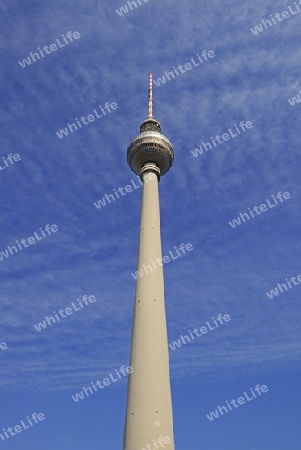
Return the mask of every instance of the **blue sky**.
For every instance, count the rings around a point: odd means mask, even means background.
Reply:
[[[121,0],[54,1],[1,0],[1,160],[9,155],[18,153],[22,159],[0,171],[1,203],[0,251],[54,223],[59,231],[0,262],[1,280],[0,342],[7,342],[8,349],[1,351],[1,392],[0,429],[15,426],[34,412],[45,414],[45,420],[0,444],[8,449],[113,449],[122,447],[126,394],[126,377],[76,404],[70,396],[128,363],[135,282],[130,274],[136,269],[141,193],[140,188],[98,210],[92,203],[137,179],[126,163],[126,148],[147,115],[148,72],[152,71],[155,79],[206,50],[216,52],[213,59],[154,89],[154,111],[165,135],[173,142],[175,156],[174,166],[160,181],[161,224],[163,255],[182,243],[192,243],[194,251],[164,266],[169,343],[221,313],[230,315],[232,321],[170,353],[171,377],[174,414],[175,445],[177,449],[274,450],[300,450],[300,285],[271,299],[265,293],[301,273],[300,252],[300,163],[299,125],[301,104],[292,105],[287,101],[300,91],[300,12],[255,36],[250,29],[263,20],[294,6],[293,1],[190,1],[152,0],[120,17],[115,11],[126,3]],[[267,385],[270,391],[211,423],[205,416],[231,398],[235,399],[258,384]],[[85,294],[96,296],[96,302],[38,333],[33,326],[58,309],[67,307]],[[251,121],[254,128],[195,158],[190,151],[241,121]],[[87,115],[107,102],[117,102],[117,110],[59,140],[55,133],[79,117]],[[291,198],[233,229],[228,222],[279,192],[290,192]],[[79,31],[81,37],[23,68],[18,62],[70,32]]]

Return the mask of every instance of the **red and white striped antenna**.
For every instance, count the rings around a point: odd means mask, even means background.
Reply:
[[[148,118],[153,118],[153,105],[152,88],[152,73],[149,73],[149,82],[148,99]]]

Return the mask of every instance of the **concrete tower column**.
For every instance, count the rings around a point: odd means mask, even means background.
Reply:
[[[124,437],[124,450],[159,450],[163,448],[167,450],[174,450],[172,405],[171,398],[169,368],[169,359],[164,294],[164,283],[162,261],[158,183],[161,177],[169,170],[173,163],[174,157],[172,144],[161,132],[160,123],[153,118],[152,77],[150,73],[148,105],[148,117],[140,126],[140,133],[130,143],[127,150],[127,160],[130,167],[143,181],[140,226],[140,234],[137,270],[144,273],[136,279],[136,288],[132,334],[130,364],[133,370],[129,375],[128,383],[127,404]]]
[[[153,440],[157,443],[158,448],[162,448],[158,443],[158,437],[170,437],[170,442],[162,445],[169,450],[174,450],[172,406],[170,389],[169,360],[164,295],[164,285],[162,259],[158,186],[158,168],[153,164],[146,164],[142,170],[143,187],[140,226],[140,237],[137,270],[143,269],[144,275],[137,278],[135,299],[130,362],[133,372],[129,374],[126,418],[124,440],[124,450],[149,450],[147,443],[154,450],[156,449]]]

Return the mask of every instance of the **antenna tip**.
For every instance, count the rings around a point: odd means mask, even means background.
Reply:
[[[150,71],[149,76],[149,89],[148,106],[148,118],[153,118],[153,106],[152,89],[152,74]]]

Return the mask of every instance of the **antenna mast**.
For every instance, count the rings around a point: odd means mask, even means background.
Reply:
[[[148,99],[148,118],[153,118],[153,105],[152,88],[152,73],[150,73],[149,76],[149,82]]]

